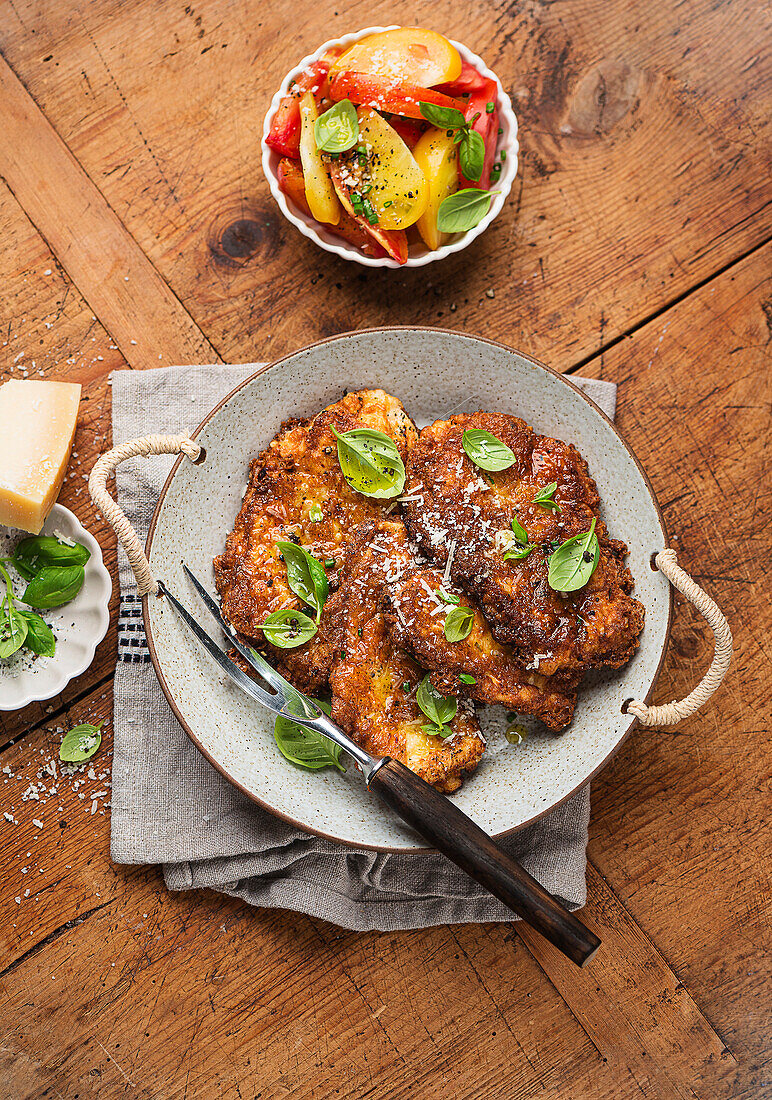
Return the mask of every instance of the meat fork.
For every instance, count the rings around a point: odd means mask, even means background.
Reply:
[[[455,804],[396,759],[371,755],[349,738],[310,698],[296,689],[260,655],[242,643],[235,629],[227,622],[214,599],[185,564],[184,571],[222,632],[272,691],[266,690],[233,662],[161,580],[157,582],[159,590],[220,668],[247,694],[275,714],[283,716],[328,738],[352,757],[367,786],[420,835],[540,933],[579,966],[584,966],[599,948],[601,940],[566,909],[462,811]]]

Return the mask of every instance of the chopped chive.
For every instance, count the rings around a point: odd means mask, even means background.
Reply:
[[[507,158],[507,154],[506,150],[502,150],[500,154],[500,159],[503,163]]]
[[[402,688],[404,692],[409,692],[410,690],[410,685],[409,681],[405,681],[402,685]]]
[[[495,104],[492,102],[487,102],[486,105],[486,113],[490,114],[491,113],[493,112],[495,108]]]
[[[476,679],[472,676],[466,673],[459,674],[459,680],[464,683],[471,685],[476,684]]]
[[[387,200],[387,201],[383,203],[384,209],[393,205],[393,200]]]
[[[334,558],[327,558],[324,563],[326,568],[332,568],[335,566],[336,562]]]
[[[378,217],[369,199],[365,198],[362,203],[364,215],[369,223],[372,225],[378,224]]]
[[[503,134],[503,128],[501,127],[498,128],[498,133],[499,135]]]

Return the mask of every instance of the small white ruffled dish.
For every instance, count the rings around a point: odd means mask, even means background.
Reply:
[[[273,197],[284,215],[302,234],[325,250],[368,267],[403,268],[421,267],[464,249],[483,233],[501,211],[510,192],[517,173],[519,144],[517,139],[518,125],[510,98],[504,90],[496,74],[488,68],[480,58],[461,43],[450,39],[464,60],[475,67],[482,75],[495,81],[498,87],[497,105],[501,130],[499,150],[506,150],[506,157],[501,163],[502,169],[488,213],[476,226],[466,232],[454,234],[437,250],[411,244],[411,254],[403,265],[388,257],[375,258],[366,256],[356,247],[344,241],[293,204],[281,190],[278,177],[279,153],[269,147],[266,141],[272,121],[282,97],[288,94],[291,83],[299,72],[318,59],[330,48],[337,45],[349,45],[369,35],[397,28],[393,25],[388,27],[374,26],[329,40],[321,45],[315,52],[304,57],[285,77],[273,98],[265,118],[262,141],[262,166]]]
[[[75,599],[61,607],[39,612],[56,635],[56,653],[52,658],[34,656],[24,649],[0,662],[0,712],[15,711],[34,701],[42,701],[59,694],[71,680],[84,672],[92,663],[96,648],[105,635],[109,624],[109,603],[112,590],[111,576],[104,566],[100,547],[96,540],[81,524],[75,515],[62,505],[55,504],[44,525],[42,534],[80,543],[90,551],[91,556],[86,564],[84,584]],[[0,526],[0,557],[11,556],[15,546],[29,535],[18,530]],[[17,598],[23,593],[26,583],[11,565],[9,569]]]

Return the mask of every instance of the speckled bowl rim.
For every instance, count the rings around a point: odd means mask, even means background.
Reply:
[[[267,137],[281,98],[286,95],[296,74],[323,55],[330,48],[342,44],[347,46],[369,35],[387,30],[399,29],[400,25],[394,24],[387,26],[372,26],[330,39],[304,58],[286,75],[274,96],[265,117],[261,141],[262,151],[262,167],[272,195],[282,213],[304,236],[323,249],[344,259],[367,267],[401,269],[422,267],[463,250],[485,231],[502,210],[517,175],[519,146],[518,137],[518,122],[510,98],[495,72],[488,67],[481,58],[462,43],[449,39],[466,61],[497,85],[497,103],[506,142],[501,147],[507,152],[489,211],[477,225],[464,233],[453,234],[451,240],[434,250],[415,256],[409,256],[404,265],[389,257],[368,257],[355,246],[344,243],[290,203],[279,185],[278,176],[271,163],[272,157],[279,155],[267,145]]]
[[[528,355],[492,339],[432,326],[380,326],[372,328],[346,332],[311,343],[263,366],[232,389],[209,413],[189,436],[195,439],[217,412],[239,391],[267,372],[279,368],[287,361],[304,352],[358,335],[388,332],[430,332],[476,340],[509,353],[514,352],[532,365],[561,380],[585,401],[612,429],[618,441],[634,462],[650,496],[663,535],[663,545],[652,550],[664,549],[668,543],[666,524],[652,484],[642,465],[613,422],[571,379]],[[300,821],[276,809],[233,777],[228,770],[199,740],[185,720],[165,679],[154,641],[148,608],[149,594],[142,598],[143,615],[148,646],[153,667],[163,692],[178,721],[194,745],[222,776],[250,800],[273,815],[300,830],[352,849],[405,855],[422,854],[434,850],[427,846],[417,846],[412,849],[345,840]],[[613,747],[588,776],[557,800],[518,825],[493,834],[495,840],[507,837],[531,825],[565,802],[588,784],[614,757],[639,722],[635,716]],[[667,654],[672,628],[674,601],[672,585],[668,585],[667,621],[659,660],[644,698],[646,704],[650,701]],[[174,464],[163,486],[150,523],[145,550],[149,560],[156,527],[167,492],[184,458],[181,454]]]

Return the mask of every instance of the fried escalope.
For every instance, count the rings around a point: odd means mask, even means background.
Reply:
[[[550,676],[560,674],[563,685],[575,684],[590,667],[619,667],[630,659],[637,646],[644,620],[644,607],[630,595],[634,580],[625,564],[626,544],[608,538],[604,522],[597,517],[596,533],[600,544],[600,561],[586,587],[564,596],[548,585],[549,556],[558,545],[574,535],[587,532],[600,504],[596,486],[581,455],[574,446],[535,433],[522,419],[508,415],[479,412],[436,422],[421,431],[418,443],[410,451],[403,513],[405,522],[420,551],[439,565],[445,565],[452,552],[450,576],[460,589],[475,596],[496,640],[510,647],[514,659],[522,668]],[[462,447],[462,431],[475,428],[490,432],[510,448],[516,460],[502,472],[484,473],[474,465]],[[504,552],[511,545],[513,517],[523,525],[534,548],[524,560],[504,560]],[[534,503],[536,492],[554,481],[558,485],[553,497],[560,511]]]
[[[413,565],[384,587],[387,624],[393,642],[409,653],[424,667],[432,670],[432,682],[443,695],[463,693],[480,702],[503,705],[512,711],[537,717],[551,730],[558,731],[570,724],[576,700],[576,690],[555,685],[547,676],[520,668],[510,649],[495,640],[484,617],[474,601],[443,581],[443,572],[439,568]],[[463,640],[452,642],[445,637],[446,615],[459,605],[470,608],[474,614],[471,631]],[[443,601],[443,594],[454,595],[458,603]]]
[[[460,787],[463,777],[475,769],[484,751],[484,743],[470,700],[459,698],[457,714],[451,723],[452,734],[446,738],[426,734],[423,727],[429,722],[416,703],[415,690],[425,674],[421,666],[396,645],[389,632],[383,607],[383,587],[413,561],[404,525],[400,519],[362,525],[353,537],[338,591],[334,595],[335,614],[342,622],[339,644],[330,675],[333,719],[362,747],[377,755],[387,755],[399,760],[441,791],[452,792]]]
[[[287,420],[269,447],[253,460],[243,503],[232,532],[228,536],[224,553],[214,560],[215,579],[224,615],[243,636],[252,640],[301,691],[319,691],[326,683],[331,657],[330,615],[326,606],[316,636],[301,649],[277,649],[264,641],[259,627],[272,612],[285,608],[300,609],[304,606],[288,585],[286,568],[276,543],[283,540],[300,544],[326,566],[330,587],[334,589],[350,532],[363,522],[382,517],[389,503],[362,496],[348,485],[340,470],[333,427],[340,433],[365,426],[386,433],[394,439],[404,462],[418,434],[399,400],[378,389],[349,393],[310,420]]]

